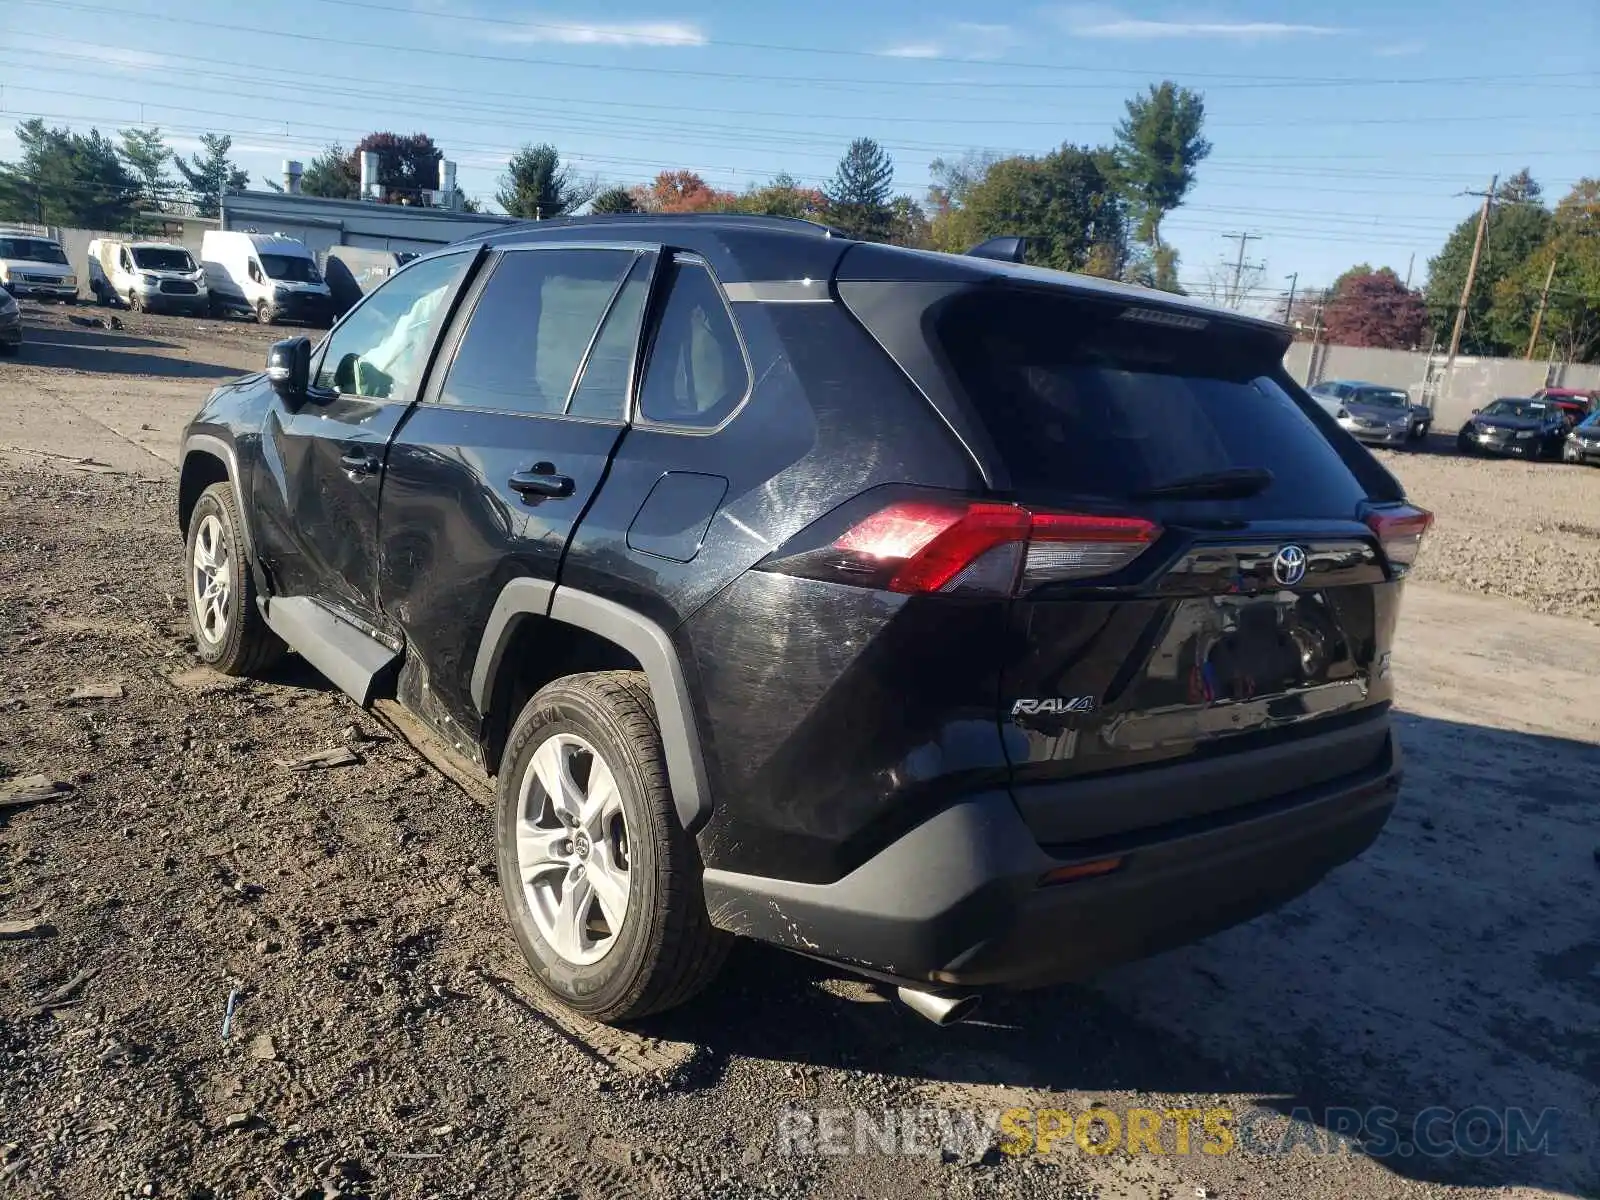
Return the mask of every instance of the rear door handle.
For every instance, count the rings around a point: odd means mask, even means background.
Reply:
[[[371,457],[363,452],[353,451],[342,455],[340,461],[343,468],[353,476],[363,476],[376,474],[380,470],[381,463],[377,458]]]
[[[561,498],[571,496],[575,490],[574,479],[557,473],[551,464],[539,463],[533,470],[514,473],[508,481],[508,486],[526,499],[537,498]]]

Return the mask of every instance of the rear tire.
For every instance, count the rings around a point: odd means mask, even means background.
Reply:
[[[253,575],[243,549],[242,522],[230,481],[215,483],[203,492],[190,516],[186,546],[184,577],[191,625],[200,659],[223,674],[235,676],[256,675],[282,657],[288,648],[266,624],[258,607]]]
[[[699,849],[680,823],[671,798],[654,705],[642,672],[614,671],[569,676],[548,685],[528,702],[512,729],[499,772],[496,839],[500,881],[514,933],[539,985],[563,1006],[598,1022],[622,1022],[682,1004],[707,985],[719,970],[732,939],[712,926],[705,905]],[[564,817],[542,780],[551,778],[579,818]],[[625,879],[619,894],[601,889],[601,878],[615,886]],[[610,915],[620,906],[623,914],[614,929]],[[577,919],[562,922],[570,903]]]

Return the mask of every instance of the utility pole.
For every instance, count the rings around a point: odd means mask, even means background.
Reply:
[[[1290,283],[1286,305],[1284,323],[1292,326],[1293,316],[1293,306],[1298,277],[1298,271],[1288,276]]]
[[[1242,299],[1240,284],[1245,264],[1245,251],[1249,240],[1260,240],[1261,236],[1245,232],[1223,235],[1223,240],[1237,240],[1239,244],[1239,251],[1234,268],[1233,282],[1230,292],[1230,307],[1237,309]],[[1258,269],[1263,264],[1250,264],[1253,269]]]
[[[1413,251],[1408,260],[1408,267],[1404,282],[1405,290],[1410,291],[1411,280],[1414,267],[1415,254]]]
[[[1544,282],[1525,357],[1526,361],[1531,361],[1546,309],[1549,291],[1551,286],[1556,265],[1556,257],[1552,254],[1552,259]]]
[[[1311,349],[1307,372],[1307,378],[1305,386],[1309,388],[1319,381],[1319,373],[1318,356],[1324,311],[1331,291],[1325,288],[1314,311]]]
[[[1446,369],[1450,367],[1458,353],[1470,298],[1486,235],[1488,221],[1498,179],[1496,175],[1491,178],[1490,186],[1484,194],[1474,245],[1457,312],[1447,356]]]

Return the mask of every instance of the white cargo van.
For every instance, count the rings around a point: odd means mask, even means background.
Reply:
[[[321,326],[331,322],[331,294],[309,250],[297,239],[278,233],[269,234],[213,230],[204,233],[201,256],[213,315],[234,311],[250,314],[265,325],[287,318]]]
[[[77,302],[78,282],[61,244],[53,238],[34,231],[0,227],[0,287],[14,296]]]
[[[121,303],[136,311],[145,310],[179,311],[197,315],[207,311],[209,295],[203,270],[183,246],[172,243],[95,239],[88,244],[90,288],[102,303]]]

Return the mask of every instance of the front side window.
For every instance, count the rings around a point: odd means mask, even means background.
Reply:
[[[695,428],[714,428],[733,413],[750,388],[749,372],[732,318],[708,269],[695,261],[675,261],[670,268],[667,298],[653,343],[640,394],[640,414],[649,421]]]
[[[381,399],[409,399],[427,357],[431,329],[471,258],[470,253],[457,253],[423,261],[396,274],[370,294],[330,335],[317,375],[316,386],[347,395]]]
[[[1358,393],[1356,398],[1359,402],[1373,406],[1387,408],[1410,408],[1410,401],[1408,393],[1395,389],[1365,389]]]
[[[524,414],[564,414],[578,369],[636,256],[631,250],[552,249],[506,251],[476,303],[441,390],[438,403]]]

